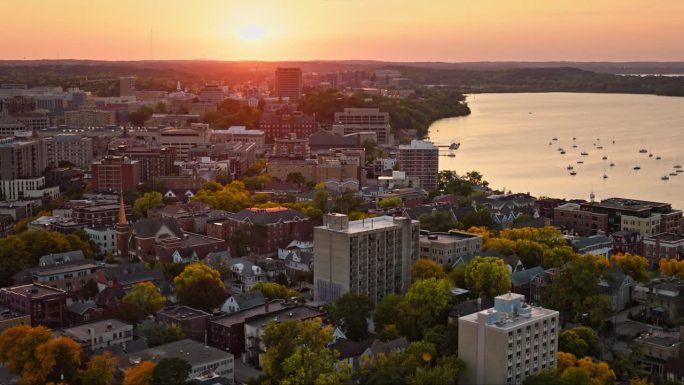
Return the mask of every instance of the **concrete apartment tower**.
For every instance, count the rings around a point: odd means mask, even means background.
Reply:
[[[314,297],[316,301],[332,302],[344,294],[350,292],[367,295],[377,304],[387,293],[404,293],[410,284],[410,267],[418,257],[419,233],[419,222],[409,218],[384,216],[350,222],[347,215],[339,214],[329,214],[324,216],[324,225],[314,228]]]
[[[397,159],[400,170],[405,172],[408,177],[418,177],[420,182],[421,187],[428,191],[436,190],[438,186],[439,170],[439,149],[433,143],[419,140],[412,140],[409,145],[402,145],[398,146]]]
[[[491,384],[522,384],[525,377],[556,366],[556,360],[559,312],[552,310],[531,306],[525,303],[523,295],[509,293],[495,297],[495,307],[459,318],[459,334],[458,347],[459,357],[466,363],[466,370],[459,379],[459,383],[480,385]]]
[[[135,87],[136,77],[132,76],[128,76],[119,78],[120,84],[120,97],[129,96],[134,96],[135,92]]]
[[[276,69],[275,76],[275,86],[276,96],[280,98],[284,98],[288,97],[291,103],[297,103],[301,97],[302,93],[302,73],[300,68],[294,68],[280,67]]]

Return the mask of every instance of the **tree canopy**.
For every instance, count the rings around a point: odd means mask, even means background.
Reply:
[[[186,266],[184,270],[173,281],[178,299],[182,304],[209,312],[223,303],[225,299],[225,288],[220,273],[216,270],[202,263],[193,263]]]
[[[154,314],[163,307],[166,301],[165,297],[160,292],[158,288],[153,283],[148,281],[149,282],[142,282],[134,285],[130,291],[123,297],[123,302],[138,307],[148,315]]]
[[[330,310],[330,315],[335,322],[341,324],[347,338],[351,340],[358,341],[364,340],[369,336],[368,329],[368,324],[367,320],[370,316],[374,306],[373,302],[368,296],[349,292],[338,298]]]
[[[453,214],[449,211],[436,211],[419,216],[421,230],[423,229],[434,232],[446,232],[453,229],[463,229],[463,224],[454,219]]]
[[[136,218],[142,218],[146,217],[149,210],[157,208],[164,206],[163,197],[161,193],[155,191],[151,192],[146,192],[140,197],[135,200],[133,209],[133,213]]]
[[[465,282],[468,289],[475,295],[486,298],[493,298],[498,295],[508,292],[511,287],[510,274],[508,269],[501,258],[493,257],[482,257],[478,256],[473,259],[466,265],[465,272]]]
[[[412,281],[416,281],[421,279],[434,278],[440,279],[447,277],[442,266],[433,260],[424,258],[420,258],[412,265],[411,269],[411,273]]]

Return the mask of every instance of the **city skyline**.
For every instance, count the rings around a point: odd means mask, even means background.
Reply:
[[[9,38],[0,43],[0,60],[39,59],[153,60],[317,60],[361,59],[395,61],[637,61],[684,61],[680,43],[684,38],[684,3],[673,0],[661,1],[656,8],[644,0],[617,1],[613,0],[585,3],[567,0],[544,2],[534,0],[473,2],[436,0],[420,7],[409,1],[301,0],[286,3],[267,0],[245,3],[211,0],[191,8],[179,1],[137,3],[132,1],[92,5],[79,0],[56,3],[39,0],[28,3],[8,2],[0,5],[0,13],[13,16],[0,26],[0,33]]]

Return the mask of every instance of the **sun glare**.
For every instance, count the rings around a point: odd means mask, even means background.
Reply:
[[[241,27],[238,31],[238,36],[243,40],[252,41],[259,40],[263,39],[266,35],[265,29],[259,26],[255,25],[248,25]]]

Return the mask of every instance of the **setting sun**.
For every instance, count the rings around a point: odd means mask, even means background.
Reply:
[[[247,25],[239,28],[238,33],[239,38],[243,40],[254,41],[263,39],[266,35],[266,30],[260,26],[254,25]]]

